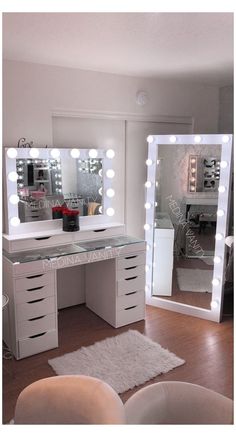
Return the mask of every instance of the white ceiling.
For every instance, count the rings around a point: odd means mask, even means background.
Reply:
[[[156,78],[175,78],[214,84],[224,85],[233,83],[233,14],[229,13],[4,13],[3,18],[3,57],[6,59],[61,66],[126,75]]]

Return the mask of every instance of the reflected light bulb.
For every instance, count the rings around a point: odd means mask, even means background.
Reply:
[[[221,257],[217,256],[215,256],[214,259],[214,263],[219,264],[221,261]]]
[[[220,209],[218,210],[217,211],[217,216],[221,217],[224,216],[224,210]]]
[[[170,140],[171,143],[175,143],[177,139],[176,136],[170,136],[169,140]]]
[[[57,149],[52,149],[50,153],[53,158],[55,159],[59,157],[60,155],[60,151]]]
[[[218,190],[220,193],[224,193],[226,191],[226,187],[224,186],[219,186]]]
[[[215,239],[219,241],[223,239],[223,235],[221,233],[217,233],[215,236]]]

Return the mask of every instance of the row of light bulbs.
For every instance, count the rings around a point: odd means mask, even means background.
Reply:
[[[18,153],[17,149],[13,148],[9,148],[7,151],[7,156],[10,158],[14,159],[17,157]],[[29,151],[29,155],[33,158],[38,158],[40,153],[40,150],[36,148],[30,148]],[[52,149],[50,152],[51,157],[57,160],[60,156],[60,150],[58,149]],[[71,157],[76,159],[80,157],[80,150],[75,148],[70,151],[70,153]],[[106,152],[106,157],[110,159],[114,159],[115,153],[113,149],[108,149]],[[98,151],[95,149],[90,149],[88,153],[89,157],[92,158],[96,158],[98,155]]]
[[[196,135],[194,138],[194,142],[197,144],[201,143],[202,139],[203,138],[199,135]],[[176,143],[178,138],[174,135],[171,135],[169,138],[169,142],[172,143]],[[227,135],[223,135],[222,138],[222,142],[224,143],[228,143],[230,139],[231,138]],[[150,143],[152,143],[154,139],[153,136],[149,135],[147,138],[147,142]]]

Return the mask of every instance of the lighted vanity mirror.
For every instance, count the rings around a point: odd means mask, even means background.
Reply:
[[[163,307],[219,321],[220,313],[223,282],[223,274],[225,262],[224,256],[225,250],[224,239],[227,234],[231,147],[231,137],[218,135],[210,136],[153,136],[149,146],[149,154],[147,162],[148,174],[146,185],[147,194],[145,206],[146,210],[146,222],[145,226],[146,238],[149,248],[147,252],[147,292],[150,302]],[[208,179],[217,181],[217,189],[204,190],[204,180],[207,167],[212,177]],[[195,190],[189,190],[190,185],[195,186]],[[229,140],[224,142],[223,138]]]
[[[188,157],[189,166],[188,177],[188,190],[190,193],[201,192],[218,192],[219,183],[220,177],[220,150],[218,147],[218,154],[217,151],[217,147],[213,148],[212,152],[214,153],[214,156],[210,156],[210,151],[212,147],[207,147],[205,152],[209,154],[204,156],[204,151],[199,150],[199,146],[195,145],[194,150],[193,149],[194,154],[187,153]]]
[[[9,227],[8,233],[19,233],[21,224],[59,220],[57,207],[61,206],[78,211],[81,218],[105,216],[112,217],[115,212],[112,204],[115,192],[111,185],[115,173],[112,168],[113,150],[91,149],[46,149],[36,149],[10,148],[5,150],[6,166],[6,192],[7,216],[6,221]]]
[[[102,188],[103,184],[102,171],[102,159],[75,159],[69,156],[63,159],[16,159],[16,171],[18,175],[17,186],[17,193],[19,197],[18,210],[19,218],[21,222],[27,222],[53,219],[56,215],[55,213],[53,218],[53,208],[60,206],[64,206],[70,209],[78,210],[81,216],[94,215],[102,213]]]

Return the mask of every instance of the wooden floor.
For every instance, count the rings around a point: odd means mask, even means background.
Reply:
[[[135,329],[157,342],[186,361],[184,365],[151,380],[146,385],[156,382],[171,380],[185,381],[198,384],[232,398],[233,394],[233,322],[232,317],[225,317],[220,324],[149,306],[146,311],[146,321],[138,322],[122,328],[116,329],[112,327],[89,310],[84,305],[80,305],[59,311],[59,348],[17,361],[13,360],[4,360],[3,367],[3,423],[7,423],[13,418],[15,405],[18,395],[26,386],[39,379],[55,375],[47,360],[77,349],[82,346],[88,346],[95,342],[118,334],[130,329]],[[130,396],[142,386],[140,386],[121,395],[121,399],[124,403]]]

